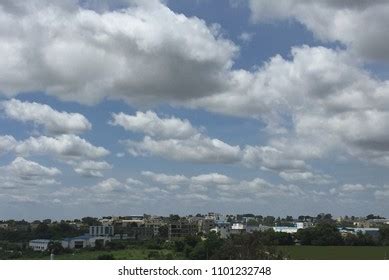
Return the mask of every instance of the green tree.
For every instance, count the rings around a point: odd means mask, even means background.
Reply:
[[[389,225],[384,225],[380,227],[379,232],[379,239],[381,244],[386,246],[389,245]]]

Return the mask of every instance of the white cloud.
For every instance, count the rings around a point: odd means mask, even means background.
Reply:
[[[205,185],[212,184],[229,184],[233,182],[233,180],[229,177],[225,175],[217,173],[212,173],[208,174],[203,174],[196,176],[191,177],[191,182],[195,183],[196,184],[207,184]]]
[[[167,185],[174,185],[178,184],[185,183],[188,181],[188,178],[182,175],[168,175],[161,173],[156,173],[149,171],[144,171],[143,170],[142,175],[147,177],[151,179],[154,182]]]
[[[54,167],[49,167],[43,166],[36,162],[27,160],[21,157],[16,157],[13,162],[6,166],[0,167],[0,174],[1,184],[3,188],[14,188],[18,189],[26,187],[44,186],[55,185],[59,183],[52,177],[62,174],[60,170]]]
[[[279,173],[279,174],[281,178],[288,182],[299,182],[307,184],[318,184],[318,185],[334,183],[335,181],[331,176],[323,174],[316,174],[312,172],[308,171],[298,172],[300,171],[283,171]]]
[[[197,135],[187,139],[177,139],[155,140],[147,136],[141,142],[129,141],[122,141],[126,146],[129,153],[135,156],[148,155],[159,156],[161,157],[178,161],[185,161],[203,163],[237,163],[240,159],[240,150],[239,146],[231,146],[218,139],[212,139],[201,135]]]
[[[135,117],[123,114],[114,114],[114,120],[110,123],[123,126],[125,129],[133,131],[140,131],[147,134],[142,141],[138,142],[130,140],[125,141],[121,141],[126,147],[128,152],[134,156],[144,156],[151,155],[179,161],[185,161],[203,163],[232,163],[240,161],[240,146],[232,146],[218,139],[213,139],[208,137],[192,126],[188,120],[182,120],[174,117],[166,118],[160,118],[153,112],[149,111],[145,113],[137,112]]]
[[[97,147],[83,139],[75,135],[62,135],[54,137],[41,136],[37,137],[29,137],[29,138],[18,142],[13,149],[17,154],[26,155],[34,154],[41,155],[51,155],[65,159],[73,160],[88,159],[97,159],[108,155],[109,151],[102,147]]]
[[[386,202],[386,200],[389,196],[389,185],[385,185],[381,190],[378,190],[374,192],[374,196],[378,199],[384,199]]]
[[[274,1],[258,0],[250,0],[249,4],[252,14],[252,20],[256,22],[265,22],[275,20],[294,19],[306,26],[318,38],[324,41],[338,41],[348,46],[351,50],[359,55],[369,59],[384,60],[389,60],[389,52],[387,46],[387,42],[389,38],[386,27],[389,25],[389,3],[383,0],[371,1],[333,0],[325,1],[285,0]]]
[[[389,160],[389,148],[386,144],[389,137],[387,123],[389,108],[389,99],[385,93],[389,88],[388,82],[378,80],[360,68],[359,62],[346,51],[329,49],[322,47],[313,47],[303,46],[292,48],[292,59],[287,60],[278,55],[254,72],[240,71],[235,73],[236,90],[193,101],[193,107],[204,107],[212,111],[232,115],[259,118],[268,126],[264,132],[271,135],[266,145],[257,147],[246,147],[244,156],[246,164],[258,163],[263,164],[266,169],[278,169],[278,163],[300,169],[306,160],[340,155],[388,166]]]
[[[242,32],[239,36],[238,38],[244,43],[248,43],[251,42],[255,34],[254,33]]]
[[[34,0],[29,3],[2,1],[0,7],[0,92],[10,97],[22,92],[35,92],[42,91],[65,100],[70,100],[88,104],[94,104],[106,97],[114,99],[123,99],[130,103],[154,103],[160,101],[182,101],[223,91],[228,85],[228,76],[238,47],[232,42],[223,38],[217,25],[208,26],[203,20],[175,13],[158,1],[129,1],[124,9],[111,11],[103,8],[98,12],[87,9],[88,5],[80,7],[72,3],[65,4],[60,1],[42,1]]]
[[[188,120],[182,120],[174,117],[166,118],[160,118],[156,113],[151,111],[147,111],[146,113],[140,112],[136,112],[135,116],[128,115],[123,113],[113,114],[113,121],[109,122],[113,125],[118,125],[122,126],[126,130],[136,132],[141,132],[145,134],[149,135],[153,137],[167,139],[165,138],[184,139],[195,135],[199,132],[191,124]]]
[[[105,193],[105,192],[109,192],[122,191],[123,189],[123,184],[116,179],[114,178],[110,178],[100,182],[95,186],[93,188],[95,191]]]
[[[275,185],[261,178],[256,178],[249,181],[239,181],[222,174],[217,173],[201,174],[195,176],[189,177],[182,175],[169,175],[162,173],[156,173],[149,171],[143,171],[142,175],[147,177],[152,180],[153,183],[158,185],[162,188],[175,193],[177,198],[182,198],[189,199],[190,195],[199,195],[206,196],[207,200],[214,199],[226,201],[227,200],[237,200],[246,198],[250,201],[257,198],[292,196],[305,196],[306,194],[302,189],[294,185]]]
[[[102,177],[102,171],[107,170],[113,167],[105,161],[97,161],[95,160],[107,156],[110,152],[102,147],[96,147],[84,139],[78,137],[80,136],[63,134],[53,137],[44,136],[32,137],[19,141],[9,135],[0,136],[0,153],[12,152],[22,156],[41,155],[51,157],[56,160],[66,163],[74,167],[75,172],[83,176],[92,177]]]
[[[12,136],[8,135],[0,135],[0,155],[3,153],[5,153],[13,149],[14,149],[15,145],[17,144],[17,140]]]
[[[77,163],[74,169],[75,172],[83,176],[88,177],[103,177],[102,171],[106,171],[107,170],[112,169],[112,165],[104,161],[98,161],[86,160],[88,161],[83,161],[79,163]]]
[[[82,115],[78,113],[74,113],[60,112],[53,109],[47,105],[34,102],[24,102],[14,99],[1,102],[0,107],[8,118],[24,122],[32,121],[36,124],[41,125],[51,134],[66,134],[81,133],[92,128],[89,121]]]
[[[244,165],[251,167],[260,167],[265,170],[272,170],[276,171],[289,170],[304,170],[308,168],[307,164],[303,160],[299,159],[295,159],[283,151],[270,146],[247,146],[243,152],[243,156],[242,161]]]
[[[342,191],[345,192],[349,192],[364,191],[368,188],[367,187],[361,184],[346,184],[340,187],[341,192]]]

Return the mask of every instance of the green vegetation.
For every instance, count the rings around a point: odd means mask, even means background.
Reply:
[[[172,250],[168,250],[164,249],[160,250],[156,250],[136,248],[129,248],[131,249],[115,250],[111,251],[95,250],[81,250],[55,256],[55,260],[94,260],[101,259],[130,260],[162,259],[182,259],[184,258],[182,254],[176,253]],[[49,254],[45,255],[40,254],[34,257],[29,257],[26,259],[45,260],[51,259]]]
[[[389,257],[389,246],[279,246],[279,249],[289,256],[290,259],[301,260],[382,260]]]

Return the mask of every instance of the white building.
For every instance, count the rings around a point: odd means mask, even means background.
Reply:
[[[220,234],[220,238],[224,239],[229,237],[230,233],[230,228],[229,224],[218,224],[217,226],[211,229],[210,228],[210,232],[214,232],[218,234]]]
[[[80,236],[72,238],[66,238],[62,240],[61,244],[63,248],[76,249],[80,249],[88,247],[92,247],[92,248],[96,246],[96,241],[98,240],[102,240],[103,244],[104,245],[105,245],[107,241],[111,241],[111,237],[105,237],[95,236],[83,235],[85,236]]]
[[[33,249],[31,250],[38,251],[42,251],[42,252],[47,250],[48,248],[48,246],[51,241],[52,240],[42,239],[37,239],[35,240],[31,240],[29,243],[29,247]]]
[[[8,224],[6,223],[1,223],[0,225],[0,229],[8,229]]]

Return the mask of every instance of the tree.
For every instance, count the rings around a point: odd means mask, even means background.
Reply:
[[[113,255],[114,254],[103,254],[98,256],[97,255],[97,260],[113,260],[115,259]]]
[[[94,226],[101,225],[101,224],[98,220],[97,218],[91,217],[84,217],[83,219],[82,217],[82,222],[85,224],[89,226]]]
[[[95,250],[102,250],[104,247],[104,240],[100,239],[96,239],[98,240],[95,240]]]
[[[180,220],[180,216],[175,214],[170,214],[169,219],[169,221],[174,222],[175,221],[179,221]]]
[[[370,214],[366,216],[367,221],[368,220],[375,219],[383,219],[385,218],[378,215]]]
[[[291,222],[293,221],[293,217],[291,216],[286,216],[286,221]]]
[[[281,252],[278,252],[274,246],[268,246],[264,245],[259,235],[262,234],[259,232],[255,232],[251,234],[231,235],[224,243],[220,250],[215,255],[215,259],[232,259],[241,260],[274,259],[283,259],[283,256]]]
[[[263,221],[263,224],[269,226],[273,226],[275,221],[275,217],[271,216],[266,216]]]
[[[379,239],[381,244],[386,246],[389,245],[389,225],[384,225],[380,227],[379,232],[380,237]]]
[[[48,251],[56,255],[58,255],[64,252],[64,249],[62,245],[60,244],[62,243],[56,242],[50,242],[48,245]]]
[[[167,239],[168,238],[168,234],[169,230],[167,225],[163,225],[159,227],[158,232],[158,237],[163,239]]]
[[[249,219],[247,222],[247,225],[250,226],[258,226],[259,224],[257,220],[253,219]]]
[[[41,239],[50,239],[52,237],[52,233],[51,235],[49,227],[47,224],[41,223],[40,223],[35,230],[34,233],[36,237],[36,238]]]
[[[322,221],[316,225],[316,227],[298,230],[296,236],[300,241],[302,245],[318,245],[322,246],[333,245],[343,245],[343,239],[336,226],[333,222],[327,221]]]

